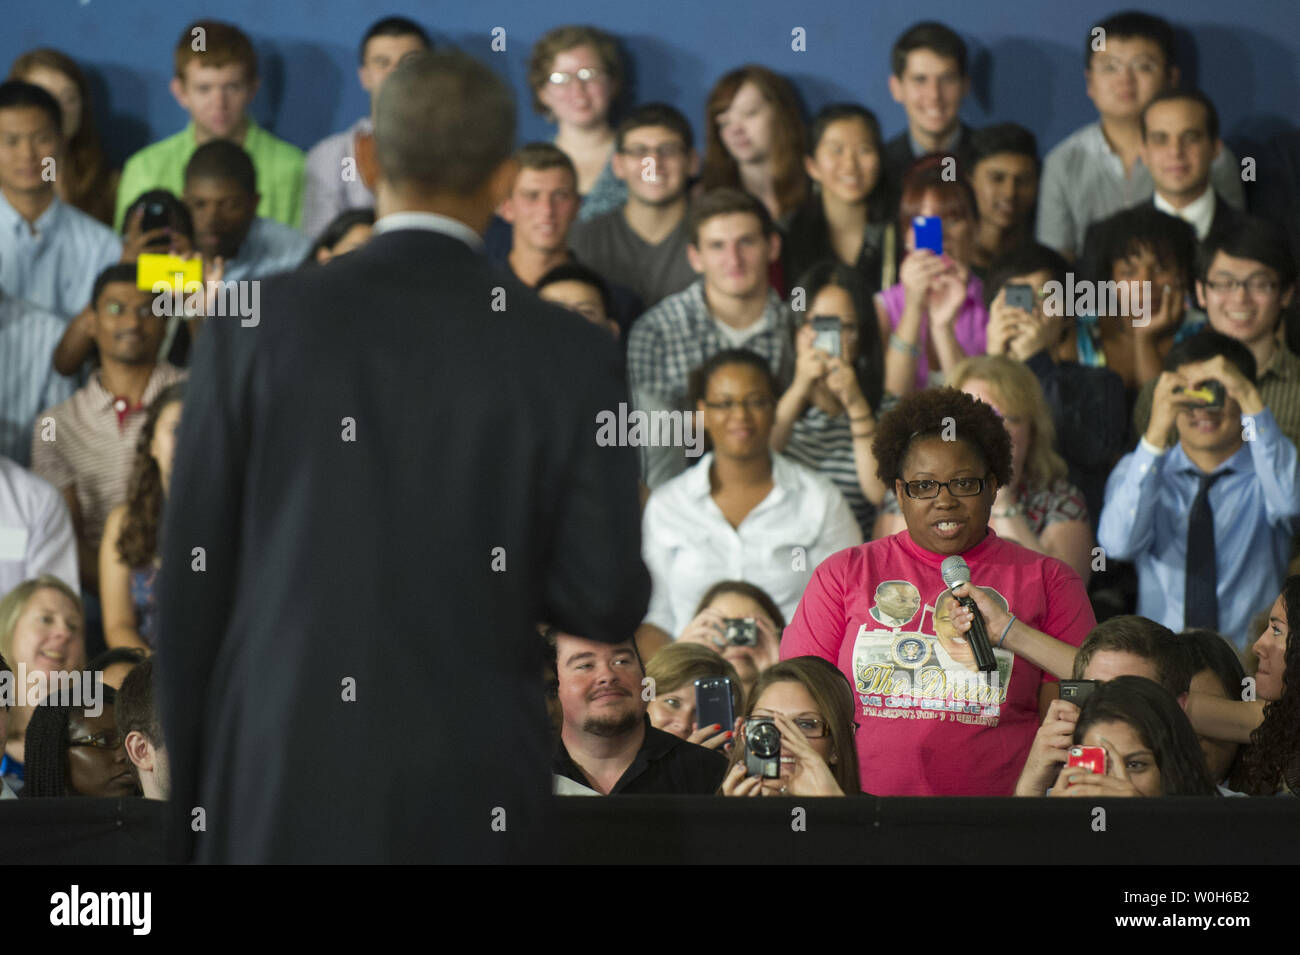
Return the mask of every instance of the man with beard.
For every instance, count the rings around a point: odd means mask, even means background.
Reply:
[[[642,693],[644,668],[632,639],[613,645],[553,631],[547,643],[553,643],[558,681],[558,697],[562,711],[561,742],[552,767],[557,777],[562,777],[560,791],[565,791],[564,781],[572,781],[602,794],[715,794],[727,769],[727,757],[652,727]]]
[[[256,279],[297,268],[310,251],[311,243],[300,231],[275,220],[256,215],[260,198],[254,164],[248,153],[240,146],[227,140],[213,140],[197,148],[186,167],[183,199],[193,218],[196,248],[204,260],[205,278],[221,278],[227,281]],[[220,257],[225,267],[219,272],[214,271],[215,261]]]
[[[154,312],[154,293],[136,288],[136,264],[120,263],[103,270],[94,283],[88,330],[99,351],[101,365],[71,397],[36,416],[32,445],[32,471],[61,491],[67,504],[78,542],[78,556],[82,585],[91,594],[97,594],[100,539],[109,510],[126,498],[128,479],[146,409],[159,392],[185,375],[183,371],[157,359],[166,320]]]

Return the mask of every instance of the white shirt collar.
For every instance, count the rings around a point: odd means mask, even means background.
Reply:
[[[476,251],[482,252],[484,248],[482,238],[474,230],[464,223],[448,216],[422,211],[408,211],[388,214],[379,219],[374,226],[374,233],[379,234],[391,231],[417,229],[438,232],[463,241]]]
[[[1216,199],[1213,186],[1208,183],[1202,195],[1178,211],[1157,190],[1154,195],[1154,205],[1157,210],[1184,220],[1194,227],[1198,240],[1203,241],[1208,234],[1212,224],[1215,211]]]
[[[714,453],[710,451],[684,473],[684,487],[693,497],[704,498],[711,495],[711,484],[709,475]],[[769,451],[772,462],[772,478],[775,492],[785,492],[798,489],[800,485],[791,463],[783,455]]]

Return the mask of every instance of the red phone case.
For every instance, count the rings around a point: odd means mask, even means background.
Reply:
[[[1072,746],[1069,751],[1067,766],[1071,768],[1082,768],[1098,775],[1106,775],[1106,750],[1099,746]]]

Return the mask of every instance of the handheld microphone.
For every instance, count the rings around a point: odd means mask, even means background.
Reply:
[[[969,597],[959,597],[954,594],[954,598],[973,614],[972,626],[965,636],[972,649],[978,671],[989,672],[997,671],[997,663],[991,647],[985,621],[973,599]],[[942,561],[941,574],[950,591],[957,586],[964,583],[969,585],[971,580],[970,570],[964,558],[959,555],[953,555]]]

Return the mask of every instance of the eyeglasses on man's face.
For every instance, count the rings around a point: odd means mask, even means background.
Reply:
[[[962,477],[946,482],[939,482],[931,480],[917,480],[904,482],[904,488],[908,496],[914,499],[932,499],[938,497],[941,489],[946,488],[955,497],[966,497],[977,496],[984,490],[987,478]]]
[[[1244,288],[1253,296],[1262,297],[1272,295],[1279,288],[1279,283],[1265,276],[1253,276],[1245,280],[1233,278],[1206,280],[1205,286],[1217,294],[1235,294],[1239,289]]]
[[[681,159],[686,153],[685,147],[679,143],[665,143],[656,147],[638,146],[628,146],[621,151],[624,155],[639,161],[652,156],[660,161]]]
[[[551,85],[558,87],[570,86],[575,79],[583,85],[600,80],[604,75],[602,71],[598,69],[585,67],[573,72],[554,71],[549,74],[548,81]]]

